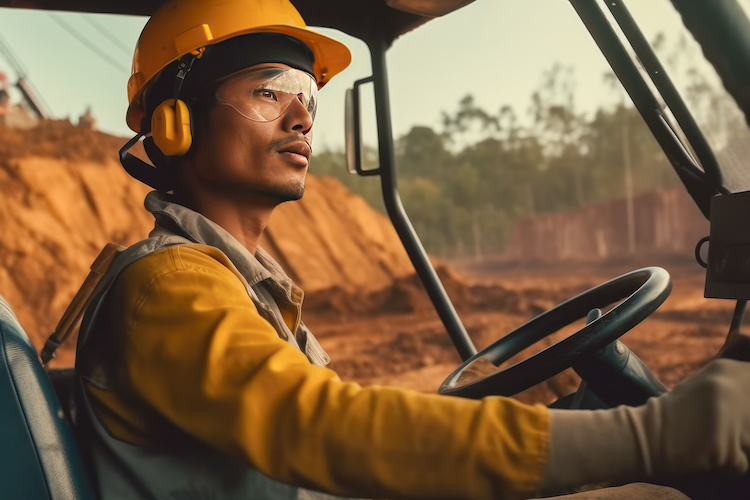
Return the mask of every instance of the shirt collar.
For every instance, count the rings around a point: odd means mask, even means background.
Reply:
[[[153,214],[156,220],[156,232],[160,227],[181,235],[199,244],[203,244],[215,247],[222,251],[238,269],[251,286],[269,278],[284,291],[287,297],[292,298],[296,287],[293,282],[282,269],[266,251],[258,247],[255,256],[251,253],[232,236],[229,232],[203,215],[190,209],[169,200],[169,196],[152,190],[146,197],[144,204],[146,209]]]

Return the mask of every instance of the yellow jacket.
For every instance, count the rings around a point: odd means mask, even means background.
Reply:
[[[546,407],[525,405],[509,398],[490,397],[480,401],[434,395],[383,386],[365,387],[341,380],[332,370],[313,365],[302,352],[283,339],[259,313],[236,270],[224,253],[209,245],[173,246],[136,261],[121,273],[107,299],[105,315],[111,353],[122,361],[112,367],[125,391],[113,392],[89,383],[87,389],[97,414],[115,437],[140,446],[167,444],[184,432],[252,465],[275,480],[341,495],[383,497],[488,499],[529,497],[537,488],[548,453],[549,419]],[[293,331],[300,317],[284,313],[286,325]]]

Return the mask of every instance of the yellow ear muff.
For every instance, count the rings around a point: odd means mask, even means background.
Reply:
[[[151,131],[155,145],[167,156],[182,156],[189,150],[192,140],[190,125],[190,113],[187,105],[181,100],[170,99],[161,103],[153,112],[151,123]]]

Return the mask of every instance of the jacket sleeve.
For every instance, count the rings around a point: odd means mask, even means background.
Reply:
[[[126,331],[127,376],[134,392],[156,411],[184,431],[253,465],[273,479],[340,495],[440,498],[519,498],[534,494],[548,454],[549,422],[546,407],[525,405],[511,399],[492,397],[477,401],[379,386],[365,387],[341,381],[332,370],[313,366],[302,353],[284,341],[260,315],[240,280],[212,252],[177,246],[154,254],[129,266],[118,279],[116,293]]]

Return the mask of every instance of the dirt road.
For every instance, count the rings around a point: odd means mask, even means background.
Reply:
[[[365,316],[307,313],[307,321],[333,359],[332,366],[344,379],[357,381],[363,384],[391,384],[434,393],[441,383],[459,364],[459,359],[436,314],[425,307],[417,312]],[[673,290],[666,302],[649,318],[621,338],[625,344],[644,361],[664,384],[670,387],[708,361],[721,346],[728,330],[734,305],[732,301],[703,298],[704,270],[694,263],[680,263],[675,265],[663,265],[672,275]],[[643,266],[607,266],[590,269],[572,267],[536,269],[532,268],[495,270],[481,267],[462,271],[462,275],[468,284],[483,287],[487,295],[506,297],[496,304],[456,302],[466,327],[478,348],[482,348],[537,314],[578,293],[630,270]],[[518,396],[520,400],[548,403],[578,386],[579,378],[569,369],[549,382],[533,388]],[[542,347],[531,346],[530,354]]]

